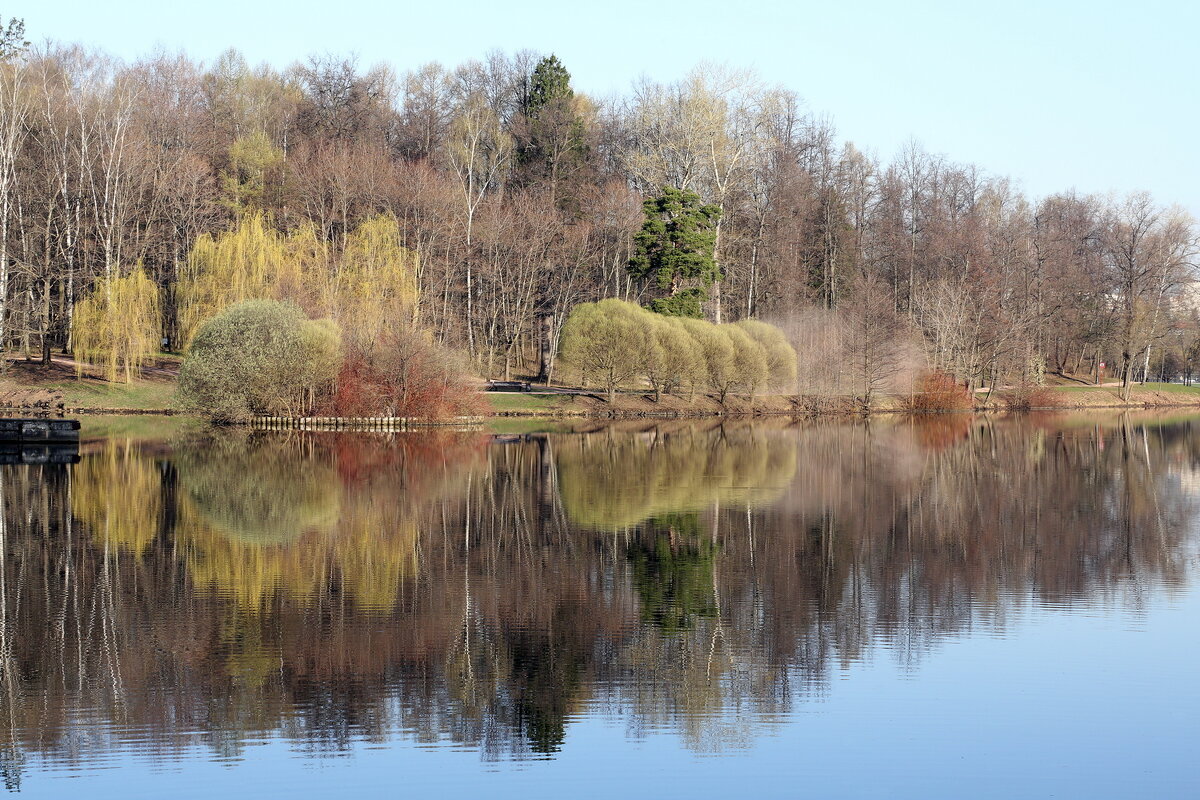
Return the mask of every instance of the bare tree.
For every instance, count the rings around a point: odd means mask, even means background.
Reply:
[[[468,347],[472,357],[476,357],[476,344],[474,335],[473,235],[476,214],[489,191],[499,186],[508,165],[512,148],[512,137],[502,129],[499,118],[479,94],[468,99],[460,114],[452,124],[446,154],[460,182],[465,220],[465,251],[466,317]]]
[[[854,391],[865,409],[872,409],[879,394],[889,387],[892,379],[902,367],[905,326],[895,312],[889,287],[880,276],[864,271],[857,275],[851,287],[851,296],[844,305],[845,345],[849,372],[853,377]]]
[[[27,121],[31,113],[31,99],[28,89],[24,67],[21,61],[6,59],[0,62],[0,353],[4,348],[6,333],[10,271],[10,254],[9,247],[10,225],[17,199],[17,161],[28,133]]]

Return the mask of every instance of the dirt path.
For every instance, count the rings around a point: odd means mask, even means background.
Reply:
[[[77,376],[78,362],[70,356],[62,355],[53,355],[49,364],[43,364],[40,360],[28,361],[22,358],[9,358],[4,376],[14,383],[21,385],[38,385],[46,382],[73,379]],[[140,369],[139,377],[150,380],[166,381],[177,379],[179,371],[179,361],[174,359],[154,359]],[[105,381],[97,369],[90,365],[83,365],[82,374],[86,380]]]

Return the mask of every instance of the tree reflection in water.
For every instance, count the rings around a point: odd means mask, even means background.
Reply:
[[[398,736],[468,744],[490,758],[549,755],[561,748],[572,719],[594,707],[625,715],[635,732],[670,725],[698,750],[748,745],[764,722],[823,688],[831,664],[852,662],[884,644],[913,667],[943,637],[979,623],[999,626],[1024,603],[1072,603],[1106,596],[1137,604],[1149,586],[1184,580],[1200,455],[1198,424],[1019,422],[950,417],[931,421],[828,425],[641,425],[589,433],[530,436],[502,445],[481,434],[438,433],[395,436],[235,434],[148,444],[113,438],[89,445],[80,464],[4,467],[0,482],[3,499],[0,646],[5,722],[0,745],[6,782],[17,783],[31,753],[80,766],[126,747],[165,761],[203,740],[218,758],[238,758],[247,739],[275,734],[312,753],[338,753],[357,740],[383,742]]]

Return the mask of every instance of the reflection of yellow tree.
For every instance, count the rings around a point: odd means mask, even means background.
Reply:
[[[416,573],[418,528],[413,520],[403,518],[403,511],[396,502],[383,503],[383,498],[369,498],[364,501],[351,503],[344,516],[332,544],[332,554],[349,593],[360,609],[372,611],[389,611],[394,606],[402,581]]]
[[[71,502],[73,515],[89,527],[95,539],[137,554],[143,553],[156,535],[161,503],[160,480],[155,461],[141,453],[130,440],[111,439],[104,442],[99,452],[85,456],[75,468]]]
[[[230,598],[245,608],[261,608],[280,591],[303,601],[319,598],[336,587],[364,611],[388,611],[393,607],[403,582],[417,571],[418,528],[414,517],[419,502],[400,500],[398,488],[380,477],[396,474],[383,469],[368,479],[346,465],[362,460],[355,448],[328,449],[314,446],[312,439],[226,439],[221,445],[182,450],[177,457],[181,488],[178,537],[186,543],[187,566],[194,581]]]
[[[328,565],[324,562],[325,550],[310,546],[310,541],[295,542],[290,545],[261,545],[234,538],[208,524],[191,502],[181,502],[176,539],[182,543],[189,574],[196,585],[207,587],[231,599],[241,607],[252,609],[262,608],[280,589],[300,599],[316,598],[329,587]]]
[[[796,470],[795,440],[745,428],[717,436],[688,432],[653,437],[605,434],[573,437],[556,442],[558,477],[564,507],[577,524],[598,529],[614,529],[635,525],[649,518],[674,513],[703,510],[715,504],[757,505],[776,497],[790,482]]]

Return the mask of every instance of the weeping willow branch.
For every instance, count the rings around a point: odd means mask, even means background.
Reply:
[[[134,374],[158,349],[161,326],[161,309],[159,288],[139,268],[126,275],[99,280],[91,294],[77,305],[72,323],[72,334],[78,374],[82,374],[84,363],[102,368],[105,379],[115,382],[121,373],[126,383],[131,382]]]

